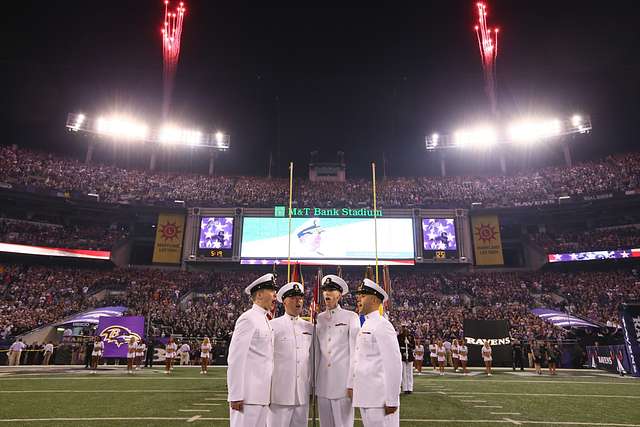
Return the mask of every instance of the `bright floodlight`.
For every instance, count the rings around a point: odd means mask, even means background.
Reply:
[[[75,118],[74,123],[70,126],[70,130],[75,131],[77,132],[82,126],[86,118],[85,114],[79,113]]]
[[[509,141],[516,143],[526,143],[535,142],[545,138],[555,137],[562,133],[562,123],[556,119],[549,119],[543,120],[537,119],[529,119],[516,122],[510,125],[508,129],[509,137]]]
[[[222,132],[218,131],[217,133],[216,131],[215,138],[217,143],[221,145],[224,140],[224,134]]]
[[[100,134],[116,138],[131,140],[144,140],[148,134],[148,128],[145,124],[126,117],[114,116],[110,117],[99,117],[96,123],[96,131]]]
[[[454,133],[454,144],[461,148],[488,148],[496,144],[497,140],[497,135],[495,131],[491,126],[484,125],[468,130],[459,130]]]
[[[165,144],[176,144],[195,145],[199,145],[202,143],[203,135],[200,130],[185,129],[171,125],[164,125],[160,131],[158,138],[160,143]]]
[[[572,126],[577,128],[581,126],[582,124],[582,118],[581,116],[576,114],[577,115],[573,115],[573,116],[571,119]]]

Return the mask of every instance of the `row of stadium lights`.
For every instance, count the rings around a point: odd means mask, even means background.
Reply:
[[[570,126],[564,126],[560,119],[529,119],[516,121],[507,127],[506,136],[502,141],[495,127],[487,124],[479,125],[472,128],[458,130],[453,133],[452,147],[461,148],[489,148],[501,142],[524,144],[534,143],[546,139],[560,136],[564,134],[575,133],[588,133],[591,129],[591,123],[580,115],[576,114],[569,119]],[[427,140],[427,149],[432,150],[449,147],[442,147],[442,136],[434,132]]]
[[[94,124],[94,129],[85,129],[87,118],[84,114],[77,114],[74,119],[74,123],[67,127],[72,131],[86,130],[94,132],[100,135],[128,141],[144,141],[150,139],[150,129],[145,123],[123,116],[115,115],[106,117],[102,116],[97,119]],[[197,146],[202,145],[204,137],[203,132],[199,130],[184,128],[172,124],[162,125],[157,135],[157,142],[168,145],[177,144]],[[214,135],[215,141],[219,147],[224,147],[226,139],[228,142],[228,135],[218,130]]]

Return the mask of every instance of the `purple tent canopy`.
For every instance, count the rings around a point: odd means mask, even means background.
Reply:
[[[114,317],[118,316],[122,316],[127,309],[127,307],[121,306],[111,306],[109,307],[104,307],[98,308],[85,312],[77,314],[63,321],[57,323],[56,326],[72,323],[79,322],[85,322],[95,324],[99,323],[99,318],[105,316]]]
[[[536,308],[531,310],[532,313],[543,319],[552,323],[556,326],[563,327],[592,328],[599,328],[599,326],[586,320],[576,317],[566,313],[545,308]]]

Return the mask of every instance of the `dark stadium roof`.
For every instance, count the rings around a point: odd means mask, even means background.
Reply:
[[[373,7],[288,7],[270,4],[251,8],[230,3],[189,0],[173,106],[176,117],[225,129],[232,134],[233,148],[219,164],[221,174],[264,174],[269,151],[276,155],[278,173],[285,176],[287,160],[307,165],[309,151],[320,150],[321,160],[332,160],[337,150],[345,150],[349,175],[365,176],[370,159],[380,162],[385,151],[391,174],[416,175],[437,171],[437,162],[424,153],[424,135],[435,129],[450,128],[480,115],[487,109],[473,25],[473,1],[435,2],[417,7],[400,5]],[[159,28],[162,17],[162,1],[110,2],[14,2],[3,30],[2,78],[4,141],[68,152],[85,150],[81,141],[69,138],[63,128],[67,111],[97,111],[114,106],[136,109],[150,115],[158,115],[161,90],[162,61]],[[636,13],[632,2],[558,1],[519,2],[495,0],[489,2],[491,21],[500,25],[502,37],[498,65],[499,96],[503,114],[544,108],[560,112],[587,111],[593,116],[594,132],[577,158],[629,148],[638,138],[635,122],[640,78]],[[469,162],[467,157],[453,162],[452,171],[477,167],[497,167],[493,157]],[[525,164],[560,162],[559,154],[542,151],[522,157]]]

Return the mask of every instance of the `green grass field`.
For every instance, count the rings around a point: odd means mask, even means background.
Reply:
[[[212,368],[207,376],[200,375],[196,368],[178,368],[169,376],[163,374],[161,369],[145,370],[129,377],[122,369],[106,369],[93,376],[80,369],[60,368],[46,370],[1,368],[0,373],[0,424],[63,426],[170,426],[188,423],[212,425],[228,425],[225,368]],[[415,377],[414,394],[401,397],[401,426],[445,425],[450,426],[529,425],[588,426],[640,426],[640,379],[621,378],[598,371],[562,371],[555,377],[500,370],[491,377],[479,375],[465,377],[451,373],[442,377],[429,374]]]

